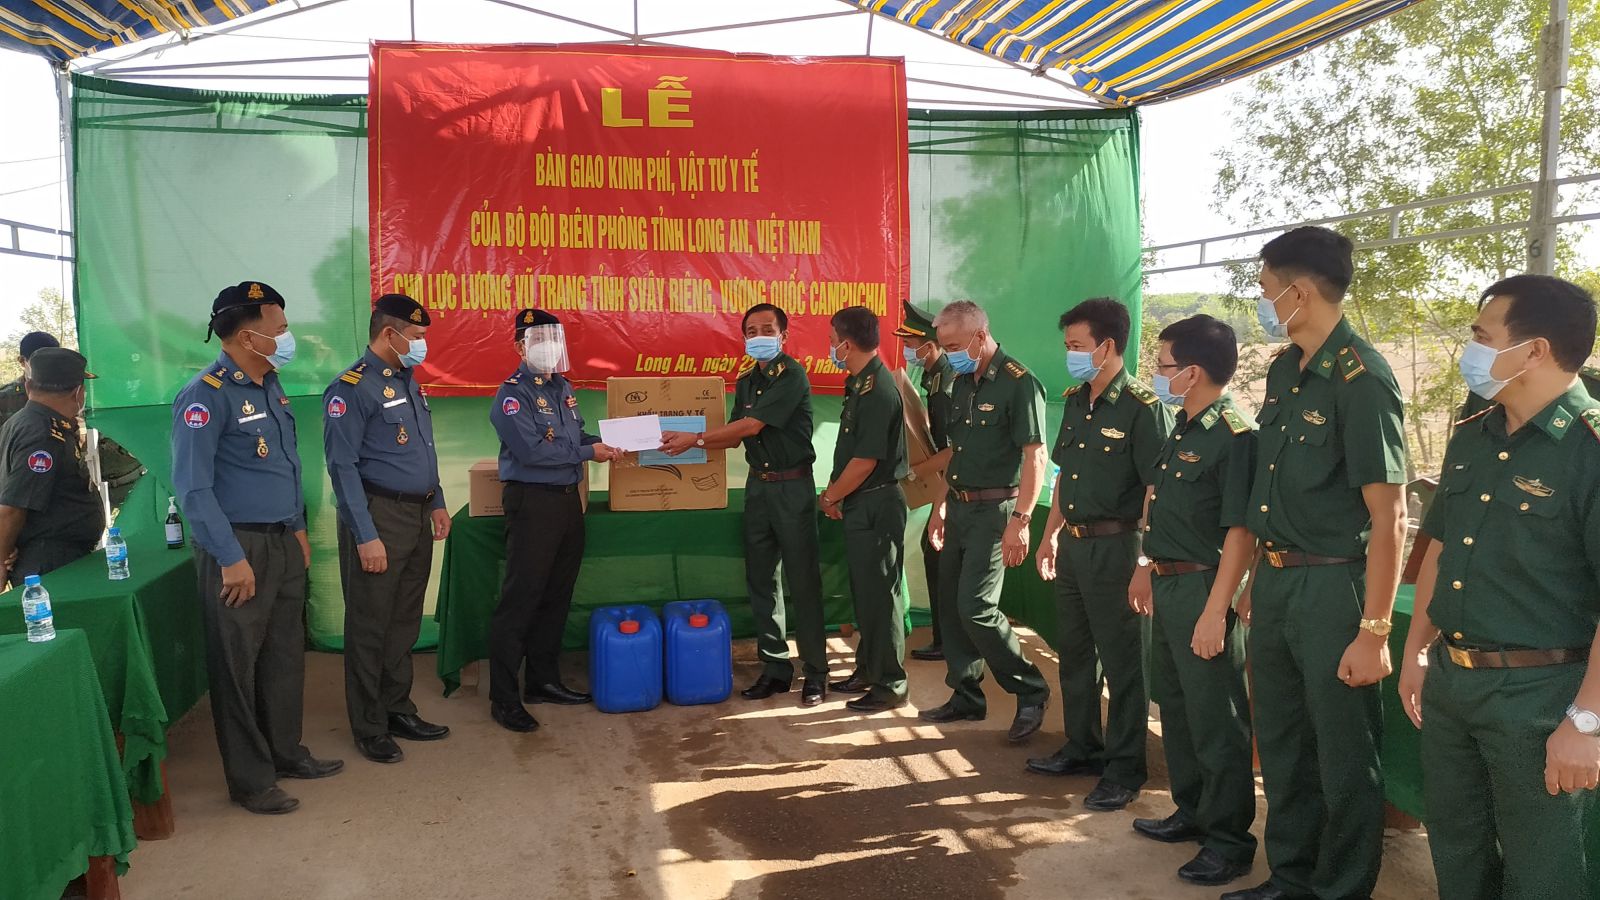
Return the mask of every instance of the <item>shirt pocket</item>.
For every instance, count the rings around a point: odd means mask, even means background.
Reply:
[[[1334,436],[1337,426],[1332,409],[1303,409],[1291,414],[1284,414],[1285,421],[1281,423],[1287,427],[1279,430],[1286,435],[1288,442],[1293,446],[1306,447],[1319,456],[1337,445]]]

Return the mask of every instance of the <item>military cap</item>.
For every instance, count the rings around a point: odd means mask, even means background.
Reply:
[[[902,324],[893,332],[896,337],[929,340],[935,339],[935,331],[931,317],[914,306],[908,301],[903,301],[904,318]]]
[[[68,391],[77,388],[87,378],[97,377],[86,372],[86,359],[79,352],[58,346],[41,348],[30,358],[31,380],[40,389],[51,391]]]
[[[286,304],[282,295],[270,286],[260,282],[242,282],[222,289],[213,301],[211,317],[208,321],[207,343],[213,333],[214,321],[220,314],[230,309],[271,304],[284,308]]]
[[[27,360],[39,349],[60,347],[59,341],[52,335],[46,332],[34,331],[23,336],[19,343],[19,352],[22,359]]]
[[[514,314],[514,337],[519,340],[527,328],[543,325],[560,325],[560,321],[555,315],[543,309],[529,309],[519,311]]]
[[[388,316],[418,325],[431,326],[431,318],[427,311],[414,299],[404,294],[391,293],[380,296],[374,303],[374,309]]]

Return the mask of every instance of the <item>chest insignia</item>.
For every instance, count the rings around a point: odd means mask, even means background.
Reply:
[[[992,412],[995,408],[992,403],[983,403],[978,406],[979,411],[986,412]]]
[[[536,404],[540,409],[544,409],[548,408],[548,402],[542,397],[536,397]]]
[[[247,416],[253,414],[256,410],[255,406],[249,400],[245,400],[241,406],[241,413]]]
[[[397,444],[404,445],[408,443],[409,439],[409,435],[403,424],[399,426],[396,438]]]
[[[1126,437],[1126,433],[1116,428],[1110,426],[1101,428],[1101,434],[1108,439],[1122,439]]]
[[[396,392],[392,386],[386,386],[383,390],[383,396],[387,399],[391,399],[396,396]]]
[[[1552,496],[1555,491],[1551,487],[1544,485],[1540,479],[1529,479],[1523,476],[1514,476],[1513,483],[1521,490],[1536,497],[1545,498]]]
[[[258,441],[256,449],[256,455],[261,458],[266,458],[269,454],[269,448],[263,436],[258,435]]]
[[[1303,419],[1310,424],[1320,426],[1326,424],[1326,417],[1316,410],[1304,410],[1302,414]]]
[[[1186,463],[1195,463],[1200,461],[1200,455],[1189,451],[1179,451],[1177,454],[1178,459]]]

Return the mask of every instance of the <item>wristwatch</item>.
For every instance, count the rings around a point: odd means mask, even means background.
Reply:
[[[1151,565],[1151,560],[1147,555],[1140,554],[1137,558],[1136,563],[1138,567],[1143,568]]]
[[[704,432],[699,432],[696,437],[695,446],[703,448],[705,446]]]
[[[1392,629],[1392,621],[1388,618],[1384,618],[1370,619],[1364,618],[1360,620],[1359,627],[1377,636],[1382,637],[1389,635]]]
[[[1565,712],[1566,717],[1572,720],[1577,730],[1584,735],[1593,736],[1600,735],[1600,716],[1593,712],[1580,708],[1575,704],[1571,704]]]
[[[1027,514],[1013,510],[1011,517],[1019,521],[1026,526],[1031,522],[1031,514]]]

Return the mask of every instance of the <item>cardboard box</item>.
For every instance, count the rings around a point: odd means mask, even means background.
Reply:
[[[919,392],[903,369],[894,371],[895,381],[901,395],[909,464],[914,468],[934,455],[931,427],[926,408]],[[946,485],[942,478],[920,479],[913,473],[900,481],[908,508],[915,509],[932,503],[946,493]]]
[[[503,516],[502,483],[498,476],[498,459],[485,459],[473,464],[469,469],[469,517]],[[589,485],[587,463],[582,468],[579,487],[581,509],[586,513]]]
[[[611,463],[609,495],[611,510],[628,511],[683,509],[720,509],[728,506],[726,450],[705,450],[706,462],[694,464],[672,463],[642,466],[636,453]],[[725,381],[715,377],[683,377],[671,378],[617,377],[607,379],[607,418],[654,414],[665,417],[700,416],[705,420],[704,431],[726,424]]]

